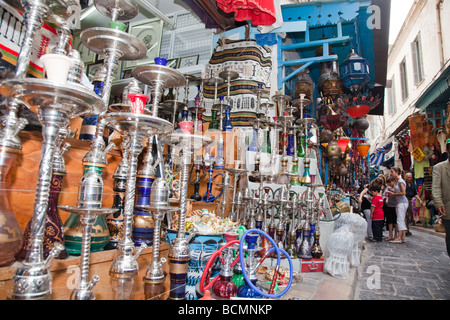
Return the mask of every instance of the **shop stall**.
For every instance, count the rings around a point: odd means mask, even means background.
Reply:
[[[389,5],[376,1],[340,1],[281,5],[279,1],[261,1],[263,8],[244,8],[221,1],[184,1],[190,10],[168,16],[146,1],[120,0],[96,0],[81,4],[76,0],[47,1],[4,1],[2,27],[7,24],[18,33],[1,43],[3,75],[0,92],[3,104],[0,136],[2,197],[0,215],[0,299],[113,300],[195,300],[209,297],[215,299],[282,299],[300,272],[333,272],[347,265],[338,252],[347,252],[356,267],[361,241],[351,223],[362,226],[355,196],[359,187],[368,182],[370,160],[367,115],[382,115],[387,53],[387,28],[374,28],[366,21],[389,18]],[[189,49],[190,35],[211,39],[202,57]],[[171,37],[171,49],[183,41],[182,57],[166,51],[163,42]],[[369,8],[378,5],[385,15],[374,18]],[[335,231],[335,221],[349,226]],[[343,235],[346,241],[327,241]],[[190,26],[182,23],[195,20]]]

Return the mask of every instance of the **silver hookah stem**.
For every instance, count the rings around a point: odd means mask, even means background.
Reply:
[[[133,251],[135,247],[132,238],[132,229],[133,217],[132,217],[135,201],[136,178],[137,174],[138,158],[143,149],[142,142],[143,136],[134,134],[130,138],[128,146],[129,150],[129,163],[127,175],[127,181],[123,215],[124,217],[124,235],[118,246],[120,252],[116,257],[113,262],[110,269],[110,275],[121,278],[132,278],[137,275],[139,267],[136,260],[143,250],[147,248],[146,244],[142,243],[139,249],[133,257]]]
[[[74,290],[71,295],[71,300],[96,300],[92,290],[94,286],[100,279],[97,275],[93,276],[91,283],[88,278],[89,276],[90,256],[91,234],[91,228],[94,224],[97,218],[96,215],[87,214],[80,216],[80,222],[83,227],[82,241],[81,248],[81,268],[80,281],[77,289]]]
[[[18,78],[25,78],[27,69],[29,64],[33,47],[33,43],[36,32],[42,27],[43,23],[43,17],[47,15],[51,10],[43,3],[39,1],[33,1],[32,5],[29,1],[21,1],[23,3],[25,2],[25,11],[23,14],[25,30],[25,35],[23,39],[21,47],[17,61],[15,77]]]
[[[119,64],[119,60],[122,54],[117,50],[111,48],[109,49],[105,49],[105,57],[104,64],[107,69],[106,76],[102,92],[102,99],[106,105],[109,105],[109,101],[111,92],[113,77],[114,74],[117,69]]]
[[[134,206],[135,198],[136,184],[136,180],[138,161],[138,157],[141,152],[143,147],[141,143],[136,137],[132,137],[129,142],[129,164],[127,176],[127,182],[125,199],[124,208],[124,218],[125,222],[124,229],[124,240],[123,245],[133,244],[134,245],[131,239],[132,231],[132,214]]]
[[[187,202],[187,195],[189,170],[190,154],[183,151],[181,168],[180,185],[180,213],[179,228],[177,236],[178,238],[183,239],[185,235],[186,214]]]
[[[149,268],[148,268],[144,277],[144,282],[154,283],[156,281],[162,281],[165,276],[161,266],[167,261],[164,257],[160,259],[161,232],[161,223],[164,217],[164,209],[157,209],[157,211],[152,213],[155,222],[153,238],[153,259],[152,263]]]

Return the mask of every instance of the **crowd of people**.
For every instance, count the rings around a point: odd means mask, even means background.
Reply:
[[[364,216],[368,223],[367,235],[367,239],[374,242],[389,241],[390,243],[403,244],[407,242],[407,236],[411,235],[409,228],[412,225],[423,223],[423,217],[419,216],[420,209],[430,205],[434,206],[437,216],[441,219],[446,231],[446,238],[447,252],[450,257],[450,159],[437,164],[433,168],[432,202],[425,201],[423,188],[418,192],[412,172],[403,172],[400,168],[394,167],[390,169],[390,173],[385,175],[381,174],[367,185],[362,187],[359,191],[359,206]],[[450,138],[446,143],[447,151],[450,155]],[[385,227],[388,232],[388,236],[383,237],[383,231]]]

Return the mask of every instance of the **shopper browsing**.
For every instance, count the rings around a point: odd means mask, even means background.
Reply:
[[[375,184],[370,187],[370,190],[373,196],[371,207],[371,214],[372,226],[373,240],[371,241],[377,242],[381,242],[383,237],[384,216],[383,207],[383,199],[381,195],[381,187]]]
[[[386,192],[388,195],[395,196],[397,201],[396,208],[397,222],[398,232],[398,236],[390,242],[393,243],[406,243],[406,229],[407,231],[406,222],[406,214],[408,207],[408,200],[406,197],[406,183],[401,174],[402,170],[399,168],[393,167],[395,168],[391,168],[391,175],[396,179],[396,183],[394,192],[388,191]]]
[[[397,201],[396,197],[392,195],[387,193],[386,191],[395,192],[395,188],[396,180],[393,176],[389,176],[386,181],[387,186],[383,194],[383,197],[386,204],[384,208],[385,209],[384,214],[385,212],[386,223],[388,227],[389,235],[386,240],[389,241],[393,240],[398,237],[398,229],[397,224],[396,207]]]

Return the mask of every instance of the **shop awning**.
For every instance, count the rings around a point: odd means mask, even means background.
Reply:
[[[433,82],[421,96],[417,101],[416,107],[422,111],[425,111],[429,107],[437,107],[439,106],[446,107],[448,102],[450,101],[450,61],[448,61],[442,72],[438,78]]]

